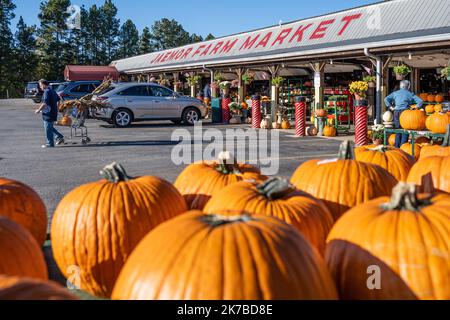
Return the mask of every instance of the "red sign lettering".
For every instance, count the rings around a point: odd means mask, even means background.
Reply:
[[[222,41],[220,42],[218,42],[210,53],[210,55],[214,55],[217,54],[221,47],[222,47],[223,43]]]
[[[288,28],[281,31],[276,39],[272,44],[271,46],[273,46],[277,43],[279,43],[279,45],[282,45],[285,39],[288,37],[292,30],[292,28]]]
[[[192,52],[193,48],[191,47],[187,49],[182,56],[181,59],[186,59],[190,52]]]
[[[272,32],[269,32],[258,44],[256,47],[257,48],[261,46],[264,47],[266,47],[272,35]]]
[[[303,39],[303,35],[305,31],[313,25],[314,24],[309,24],[305,26],[300,26],[293,36],[292,37],[289,42],[290,43],[292,43],[295,38],[297,38],[297,42],[301,42]]]
[[[231,50],[237,42],[238,40],[239,39],[235,39],[232,43],[231,40],[227,41],[227,42],[223,47],[221,53],[221,54],[230,52]]]
[[[343,27],[338,34],[340,36],[342,35],[353,20],[361,18],[362,14],[354,14],[356,15],[347,16],[342,19],[342,22],[345,22]]]
[[[209,51],[212,46],[212,44],[209,44],[206,48],[201,54],[200,56],[205,56],[207,55]]]
[[[246,40],[239,50],[243,50],[243,49],[247,50],[252,48],[258,39],[259,39],[260,35],[258,34],[257,36],[252,39],[252,37],[251,36],[246,39]]]
[[[332,20],[326,20],[320,23],[316,30],[313,33],[310,38],[311,39],[320,39],[324,37],[326,32],[329,25],[334,23],[335,21],[335,19],[330,19]]]

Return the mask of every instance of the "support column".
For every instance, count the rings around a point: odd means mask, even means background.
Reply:
[[[384,107],[384,102],[385,98],[389,95],[388,89],[389,77],[389,67],[392,57],[393,56],[390,56],[384,60],[383,63],[383,68],[381,89],[381,97],[383,109],[385,106]]]
[[[174,83],[174,92],[179,92],[178,90],[179,82],[180,76],[179,78],[179,73],[177,72],[178,73],[173,73]]]
[[[259,129],[261,124],[262,119],[261,112],[261,98],[259,95],[256,95],[252,96],[252,128],[257,129]]]
[[[355,143],[357,147],[364,146],[368,144],[368,123],[367,104],[367,100],[355,100]]]
[[[276,116],[278,112],[279,94],[279,88],[271,84],[271,102],[272,100],[271,107],[271,123],[276,121]],[[281,67],[277,65],[273,65],[275,66],[269,66],[268,68],[271,75],[271,80],[278,76]]]
[[[215,74],[214,70],[211,69],[210,72],[210,76],[211,80],[210,85],[215,82]],[[211,97],[213,98],[217,98],[218,96],[217,90],[218,92],[218,90],[214,88],[214,90],[211,86]]]
[[[306,135],[306,97],[296,97],[295,108],[295,122],[296,136],[301,137],[307,136]]]
[[[246,71],[246,69],[244,68],[239,68],[237,69],[236,70],[236,75],[237,73],[239,83],[238,84],[238,101],[240,104],[245,101],[245,93],[246,85],[243,83],[242,78],[242,77]]]

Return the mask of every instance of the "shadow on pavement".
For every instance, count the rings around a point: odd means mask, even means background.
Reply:
[[[77,148],[81,147],[85,148],[90,147],[119,147],[124,146],[122,147],[131,146],[170,146],[177,145],[181,142],[177,141],[160,141],[148,140],[146,141],[119,141],[107,142],[95,143],[91,143],[84,145],[80,143],[67,144],[62,147],[67,148]],[[195,143],[195,141],[191,141],[191,143]]]

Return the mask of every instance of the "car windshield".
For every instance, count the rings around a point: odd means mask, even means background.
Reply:
[[[28,83],[27,85],[27,89],[29,90],[33,89],[37,89],[38,88],[38,84],[36,83]]]
[[[67,86],[67,84],[60,84],[57,88],[56,90],[57,92],[61,92],[65,90]]]

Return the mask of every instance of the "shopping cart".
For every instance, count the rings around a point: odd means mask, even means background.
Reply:
[[[86,126],[85,127],[85,122],[88,117],[90,114],[90,110],[88,109],[81,109],[75,108],[72,113],[72,115],[74,119],[73,123],[71,127],[71,139],[76,138],[81,138],[81,142],[84,146],[85,145],[91,142],[91,140],[88,135],[88,130]]]

